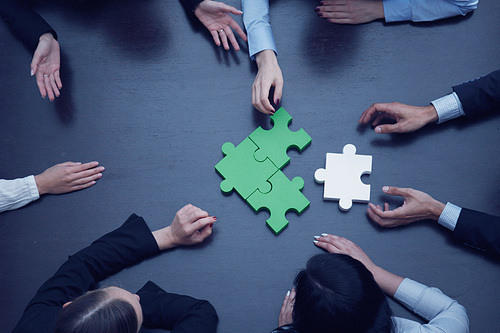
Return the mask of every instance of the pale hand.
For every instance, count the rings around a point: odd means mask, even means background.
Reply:
[[[390,210],[389,204],[385,203],[383,209],[381,206],[370,203],[367,212],[371,219],[383,227],[394,227],[402,225],[406,225],[421,220],[429,219],[437,221],[445,206],[444,204],[434,199],[429,195],[423,192],[409,188],[403,188],[384,186],[383,191],[388,194],[397,196],[401,196],[405,199],[403,205],[393,210]]]
[[[222,44],[225,50],[229,50],[228,38],[236,52],[237,51],[241,50],[232,30],[233,28],[243,40],[247,42],[247,37],[242,29],[230,15],[230,14],[241,15],[242,12],[233,7],[220,2],[209,0],[203,0],[194,11],[196,16],[200,21],[210,32],[216,45],[220,46],[222,40]]]
[[[206,212],[197,207],[190,204],[189,203],[177,212],[170,226],[153,232],[153,234],[161,251],[162,250],[182,245],[191,245],[203,242],[206,238],[210,236],[212,232],[213,223],[216,221],[216,217],[210,215]]]
[[[317,13],[318,17],[325,19],[332,23],[343,24],[358,24],[370,22],[377,19],[381,19],[385,17],[382,0],[323,0],[315,10]]]
[[[265,50],[260,52],[256,56],[256,62],[258,67],[258,71],[252,87],[252,103],[255,108],[261,112],[267,114],[272,114],[276,111],[269,101],[269,95],[271,86],[274,86],[274,92],[273,101],[275,105],[279,105],[281,99],[284,82],[282,73],[275,54],[273,50]]]
[[[95,161],[83,164],[79,162],[67,162],[55,165],[49,168],[42,173],[35,176],[35,181],[40,195],[47,194],[60,194],[70,192],[87,188],[95,184],[97,179],[102,178],[102,172],[105,170],[103,166],[98,167],[99,163]]]
[[[292,292],[288,291],[284,299],[280,312],[279,319],[278,323],[279,327],[286,325],[292,324],[293,322],[293,312],[295,300],[295,298],[296,292],[294,287],[291,291]]]
[[[39,42],[34,54],[31,65],[31,76],[36,75],[36,81],[41,95],[44,99],[47,95],[51,101],[60,96],[60,90],[62,87],[62,83],[60,77],[60,51],[59,44],[50,33],[45,33],[39,38]]]
[[[375,133],[401,133],[412,132],[417,130],[429,123],[437,121],[438,117],[437,112],[432,104],[428,106],[422,107],[413,106],[395,102],[391,103],[376,103],[374,104],[364,111],[359,120],[359,124],[367,124],[372,122],[372,126],[375,126]],[[393,124],[387,124],[379,125],[382,121],[388,119],[396,122]]]

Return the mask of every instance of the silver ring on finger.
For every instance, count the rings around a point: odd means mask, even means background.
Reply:
[[[220,29],[219,31],[220,33],[224,32],[224,29]]]
[[[49,75],[47,74],[42,75],[45,77],[49,77]]]

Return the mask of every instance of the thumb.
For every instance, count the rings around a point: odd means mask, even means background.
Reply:
[[[392,186],[384,186],[382,189],[384,193],[391,195],[398,196],[406,197],[407,195],[408,189],[404,188],[400,188]]]
[[[219,3],[219,10],[224,11],[222,12],[227,12],[231,13],[235,15],[241,15],[243,12],[239,10],[234,7],[228,5],[224,3]]]
[[[39,62],[40,64],[41,59],[41,55],[36,52],[35,51],[31,64],[30,63],[31,71],[31,76],[35,75],[37,71],[38,67]]]
[[[394,123],[396,124],[389,124],[379,125],[375,127],[375,132],[379,134],[397,133],[400,132],[400,127],[398,123]]]

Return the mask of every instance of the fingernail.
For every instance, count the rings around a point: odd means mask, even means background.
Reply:
[[[34,75],[34,71],[32,68],[30,73],[32,77]]]
[[[316,14],[320,17],[321,17],[324,15],[320,12],[319,12]]]
[[[212,223],[209,225],[211,229],[213,227],[213,223]]]
[[[320,11],[320,8],[316,7],[315,10],[316,12]]]
[[[280,103],[280,99],[278,99],[276,104],[279,105]]]
[[[389,186],[385,186],[381,189],[385,192],[388,192],[389,190]]]
[[[291,296],[290,295],[290,290],[288,290],[286,296],[287,297]]]
[[[216,221],[218,219],[214,216],[213,215],[213,220]]]
[[[322,236],[314,236],[315,239],[318,239]]]
[[[324,237],[328,236],[328,234],[324,233],[320,234]]]
[[[317,240],[313,240],[313,244],[314,242],[315,244],[319,242]]]
[[[323,6],[323,2],[322,1],[318,4],[321,6]]]
[[[381,134],[382,132],[381,128],[380,127],[376,127],[375,130],[375,132]]]

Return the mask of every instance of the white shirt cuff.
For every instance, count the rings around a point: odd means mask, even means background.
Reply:
[[[455,228],[459,218],[462,208],[453,204],[449,202],[448,202],[442,212],[438,220],[438,223],[452,231],[454,231]]]
[[[437,123],[439,124],[458,117],[465,115],[462,104],[457,94],[454,92],[450,94],[435,100],[431,101],[436,110],[438,115],[438,119]]]

